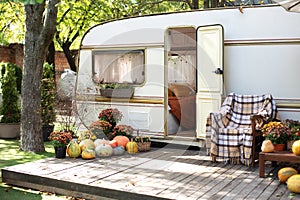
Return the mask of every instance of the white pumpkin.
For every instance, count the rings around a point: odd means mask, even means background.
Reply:
[[[274,150],[274,146],[270,140],[264,140],[261,147],[262,152],[268,153],[269,152],[273,152]]]
[[[110,141],[103,139],[96,139],[94,142],[94,143],[96,147],[100,145],[109,144]]]
[[[104,144],[102,145],[98,145],[95,150],[97,157],[108,157],[112,155],[113,153],[113,148],[108,144]]]

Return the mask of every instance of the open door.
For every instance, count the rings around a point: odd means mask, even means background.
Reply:
[[[196,116],[197,122],[196,128],[197,138],[201,139],[205,139],[206,120],[210,112],[219,110],[221,103],[223,91],[223,52],[224,42],[223,27],[220,25],[213,25],[207,26],[198,27],[197,32],[197,95],[196,102],[197,112]]]

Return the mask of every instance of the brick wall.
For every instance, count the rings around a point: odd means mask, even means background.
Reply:
[[[0,62],[8,62],[16,64],[22,67],[23,65],[23,59],[24,55],[23,50],[23,45],[21,44],[11,44],[8,46],[0,46]],[[70,69],[69,65],[65,56],[63,52],[59,51],[57,51],[55,55],[55,65],[56,75],[57,81],[64,70],[65,69]],[[77,51],[73,51],[74,55],[77,55]]]

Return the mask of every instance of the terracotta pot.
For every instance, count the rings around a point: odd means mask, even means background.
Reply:
[[[277,151],[284,151],[285,149],[285,144],[273,144],[274,146],[274,150]]]

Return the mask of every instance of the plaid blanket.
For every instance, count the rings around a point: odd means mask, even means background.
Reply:
[[[206,132],[206,143],[207,153],[211,156],[214,161],[228,161],[231,163],[242,163],[248,165],[250,165],[252,161],[252,138],[251,115],[262,115],[266,121],[270,121],[274,119],[278,119],[278,116],[275,102],[270,94],[260,95],[238,95],[234,93],[230,93],[224,101],[219,112],[210,114],[207,119]]]

